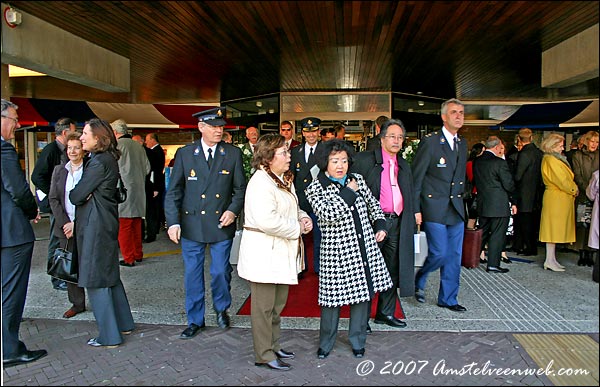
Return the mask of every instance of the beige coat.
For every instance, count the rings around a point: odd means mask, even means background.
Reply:
[[[244,211],[245,215],[245,228],[242,234],[237,270],[240,277],[252,282],[294,285],[298,283],[297,278],[299,271],[299,240],[301,236],[299,219],[308,216],[305,212],[299,209],[293,185],[290,192],[278,187],[269,175],[263,170],[259,170],[254,173],[249,182],[246,191]],[[256,229],[261,231],[255,231],[250,229]]]
[[[578,192],[577,186],[574,180],[574,175],[569,166],[558,158],[549,154],[545,154],[542,160],[541,169],[543,181],[546,187],[544,192],[542,208],[539,238],[540,242],[561,243],[567,243],[574,242],[576,238],[575,229],[575,211],[574,202]]]

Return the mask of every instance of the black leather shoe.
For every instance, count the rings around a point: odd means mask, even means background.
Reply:
[[[416,289],[415,292],[415,299],[420,303],[425,303],[425,295],[424,290],[420,289]]]
[[[155,241],[157,239],[155,238],[147,238],[142,241],[145,243],[151,243]]]
[[[508,257],[506,257],[502,256],[501,258],[501,262],[509,264],[513,263],[512,262],[512,260]]]
[[[216,312],[217,321],[217,325],[222,329],[226,329],[230,327],[230,319],[226,311],[221,311],[223,312]]]
[[[323,349],[319,348],[317,354],[318,359],[324,359],[328,357],[329,353],[330,352],[325,352]]]
[[[135,262],[131,263],[128,263],[123,260],[122,260],[118,263],[122,266],[129,267],[133,267],[135,266]]]
[[[482,264],[486,264],[488,262],[487,259],[481,259],[481,257],[479,261],[481,265]]]
[[[255,366],[260,366],[269,368],[274,370],[285,371],[291,369],[291,365],[287,363],[286,363],[281,360],[277,358],[277,359],[274,360],[267,363],[255,363]]]
[[[205,328],[205,324],[204,323],[200,326],[197,325],[192,323],[192,324],[182,332],[179,338],[182,339],[190,339],[192,338],[199,333],[201,329]]]
[[[446,308],[452,311],[457,312],[465,312],[467,309],[464,307],[458,304],[450,306],[442,305],[440,305],[438,304],[439,307]]]
[[[138,258],[140,259],[135,259],[135,262],[141,263],[143,259],[144,258]]]
[[[505,268],[498,267],[494,266],[488,266],[486,270],[487,272],[496,273],[505,273],[509,272],[509,269]]]
[[[367,322],[366,332],[367,334],[371,334],[372,332],[372,330],[369,324]]]
[[[352,349],[353,354],[355,358],[363,358],[365,353],[365,349],[363,348],[358,350]]]
[[[279,349],[281,350],[275,352],[275,355],[280,359],[291,359],[295,358],[295,354],[293,352],[289,352],[282,349]]]
[[[394,316],[377,316],[377,314],[374,320],[374,323],[379,324],[386,324],[386,325],[398,328],[402,328],[406,327],[406,323],[405,322],[395,318]]]
[[[27,350],[22,354],[14,357],[3,359],[3,367],[9,367],[16,366],[16,365],[29,363],[37,360],[47,355],[47,350],[35,350],[31,351]]]

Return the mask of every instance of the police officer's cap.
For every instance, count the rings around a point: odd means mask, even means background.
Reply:
[[[203,122],[212,126],[223,126],[227,123],[224,118],[225,114],[225,107],[218,107],[212,109],[199,112],[192,115],[193,117],[197,117],[199,122]]]
[[[321,121],[319,118],[313,117],[309,117],[302,119],[301,122],[302,131],[309,132],[315,131],[319,129],[319,124],[320,126]]]

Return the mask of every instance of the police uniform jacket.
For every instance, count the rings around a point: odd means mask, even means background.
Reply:
[[[174,165],[170,178],[170,185],[166,195],[165,204],[165,215],[168,227],[178,223],[181,227],[181,237],[202,243],[213,243],[233,239],[236,227],[235,222],[226,227],[218,228],[219,220],[223,213],[228,210],[238,215],[243,208],[246,184],[246,180],[242,166],[242,157],[240,149],[223,141],[217,144],[211,168],[209,168],[199,139],[193,143],[181,148],[176,152]]]
[[[291,162],[290,167],[294,174],[294,185],[296,189],[296,193],[299,201],[299,205],[301,209],[308,213],[312,213],[314,212],[310,204],[306,198],[305,190],[312,181],[313,179],[310,170],[316,163],[314,156],[310,163],[306,163],[305,149],[304,142],[291,150]],[[314,154],[319,146],[319,142],[317,142],[312,153]]]
[[[358,183],[358,192],[330,180],[322,171],[306,189],[306,196],[317,216],[322,235],[320,250],[319,290],[318,305],[326,307],[336,307],[370,301],[375,292],[381,292],[392,287],[392,281],[375,238],[375,232],[386,229],[384,216],[379,203],[367,186],[362,176],[349,173],[347,183],[351,177]]]
[[[79,263],[79,272],[78,283],[79,287],[105,288],[117,285],[120,279],[119,262],[118,231],[119,231],[118,204],[116,200],[116,190],[119,173],[118,163],[114,156],[107,152],[92,154],[90,160],[85,164],[81,179],[69,194],[70,201],[76,206],[75,219],[75,232],[77,244]]]
[[[13,145],[7,141],[1,140],[1,175],[2,179],[1,196],[1,208],[2,212],[1,221],[1,247],[12,247],[27,243],[34,242],[35,236],[31,225],[28,219],[34,219],[37,215],[37,205],[19,162],[17,153]]]
[[[463,193],[465,185],[467,152],[467,141],[462,137],[458,136],[458,158],[448,143],[441,130],[426,135],[421,140],[412,165],[412,169],[415,193],[415,212],[422,212],[423,221],[450,225],[454,225],[465,220],[464,212]]]
[[[398,167],[398,183],[403,199],[403,209],[400,227],[400,236],[398,253],[399,265],[399,288],[401,297],[412,296],[414,293],[414,241],[413,236],[415,231],[414,202],[414,193],[411,169],[407,162],[398,153],[396,160]],[[381,182],[381,174],[383,170],[383,157],[381,148],[375,150],[362,152],[357,155],[350,171],[360,174],[364,177],[366,183],[375,198],[379,200],[380,196]]]

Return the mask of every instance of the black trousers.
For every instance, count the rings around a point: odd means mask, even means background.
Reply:
[[[505,247],[505,239],[510,217],[484,217],[480,216],[479,221],[483,230],[482,243],[482,249],[487,243],[488,247],[488,267],[492,266],[499,267],[501,259],[501,254]]]
[[[520,248],[526,252],[537,254],[537,243],[539,235],[540,212],[537,211],[533,212],[520,212],[516,215],[519,220],[519,228],[515,232],[515,237],[518,231],[519,239],[521,243]]]
[[[162,193],[159,193],[156,197],[152,197],[152,193],[147,193],[146,198],[146,225],[145,229],[146,235],[146,239],[152,241],[156,239],[156,235],[160,232],[161,213],[163,212],[163,206]]]
[[[384,241],[377,243],[381,251],[387,268],[393,282],[393,286],[389,289],[383,292],[379,293],[377,304],[377,311],[376,316],[394,316],[397,297],[397,291],[399,284],[399,243],[400,233],[401,215],[397,217],[386,217],[386,227],[388,231],[388,235]]]

